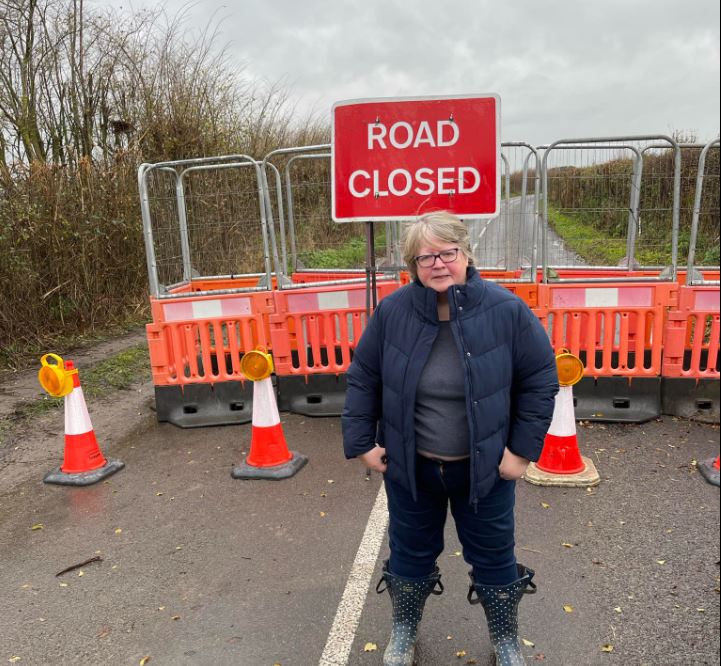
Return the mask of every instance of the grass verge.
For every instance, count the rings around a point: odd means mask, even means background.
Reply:
[[[81,350],[113,338],[122,336],[148,323],[150,316],[149,310],[143,311],[135,316],[129,317],[124,320],[111,323],[103,327],[83,333],[65,334],[49,334],[41,338],[18,339],[0,348],[0,377],[3,371],[10,371],[17,372],[34,366],[42,355],[52,349]]]
[[[627,245],[627,238],[609,238],[606,232],[602,232],[589,222],[584,221],[581,217],[565,214],[549,205],[548,216],[550,225],[553,229],[563,240],[567,247],[580,256],[587,265],[594,266],[617,266],[626,255]],[[641,245],[641,239],[638,239],[635,251],[635,260],[642,266],[666,265],[670,260],[665,251],[660,251],[654,246],[646,248]]]
[[[84,396],[92,400],[102,399],[120,390],[128,389],[134,384],[147,381],[151,378],[147,344],[141,344],[129,348],[101,361],[81,370],[81,379]],[[45,396],[41,399],[19,403],[12,415],[0,419],[0,449],[4,443],[4,435],[11,427],[19,422],[42,415],[52,410],[60,408],[64,403],[64,399]]]

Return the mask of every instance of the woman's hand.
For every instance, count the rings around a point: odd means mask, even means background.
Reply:
[[[499,472],[502,479],[509,480],[516,480],[522,477],[531,461],[517,455],[505,447],[503,456],[499,466]]]
[[[385,455],[385,448],[378,446],[357,457],[366,467],[380,473],[385,473],[387,466],[383,459]]]

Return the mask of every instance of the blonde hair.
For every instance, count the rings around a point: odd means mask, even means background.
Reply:
[[[466,257],[469,265],[474,265],[475,261],[471,249],[467,227],[459,218],[447,211],[440,211],[423,215],[405,227],[403,233],[403,258],[413,278],[417,278],[417,267],[415,261],[419,249],[423,243],[435,239],[443,242],[456,244]]]

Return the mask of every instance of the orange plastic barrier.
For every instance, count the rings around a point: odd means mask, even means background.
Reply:
[[[336,374],[345,372],[350,364],[352,353],[366,325],[366,291],[365,284],[360,283],[356,285],[343,285],[274,292],[276,312],[269,316],[271,344],[276,374],[280,376],[326,374]],[[377,283],[377,293],[379,301],[400,287],[400,281],[380,279]]]
[[[291,280],[293,284],[310,284],[320,282],[339,280],[358,279],[365,279],[366,275],[364,271],[344,271],[340,270],[336,271],[329,269],[328,271],[318,272],[296,272],[291,275]]]
[[[669,313],[664,335],[664,356],[662,372],[663,377],[683,377],[701,379],[719,379],[719,343],[721,326],[719,310],[720,291],[718,286],[680,286],[679,290],[678,307],[673,309]]]
[[[585,367],[584,376],[604,376],[647,377],[660,375],[666,307],[676,301],[676,285],[668,283],[634,283],[620,282],[594,285],[539,285],[539,306],[534,310],[548,331],[554,349],[565,348],[582,359]]]
[[[274,311],[273,292],[249,293],[155,301],[155,322],[146,326],[152,375],[155,386],[196,384],[245,379],[240,370],[240,357],[246,351],[254,349],[259,345],[269,347],[268,315]]]

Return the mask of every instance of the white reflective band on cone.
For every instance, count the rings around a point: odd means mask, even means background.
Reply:
[[[81,387],[75,387],[72,392],[65,397],[65,435],[78,435],[86,433],[93,430],[93,429]]]
[[[563,437],[573,436],[576,434],[575,413],[573,402],[573,386],[561,386],[559,391],[555,398],[555,404],[552,422],[547,434]]]
[[[280,421],[272,380],[269,377],[255,382],[254,381],[253,399],[252,426],[259,427],[268,427],[278,425]]]

